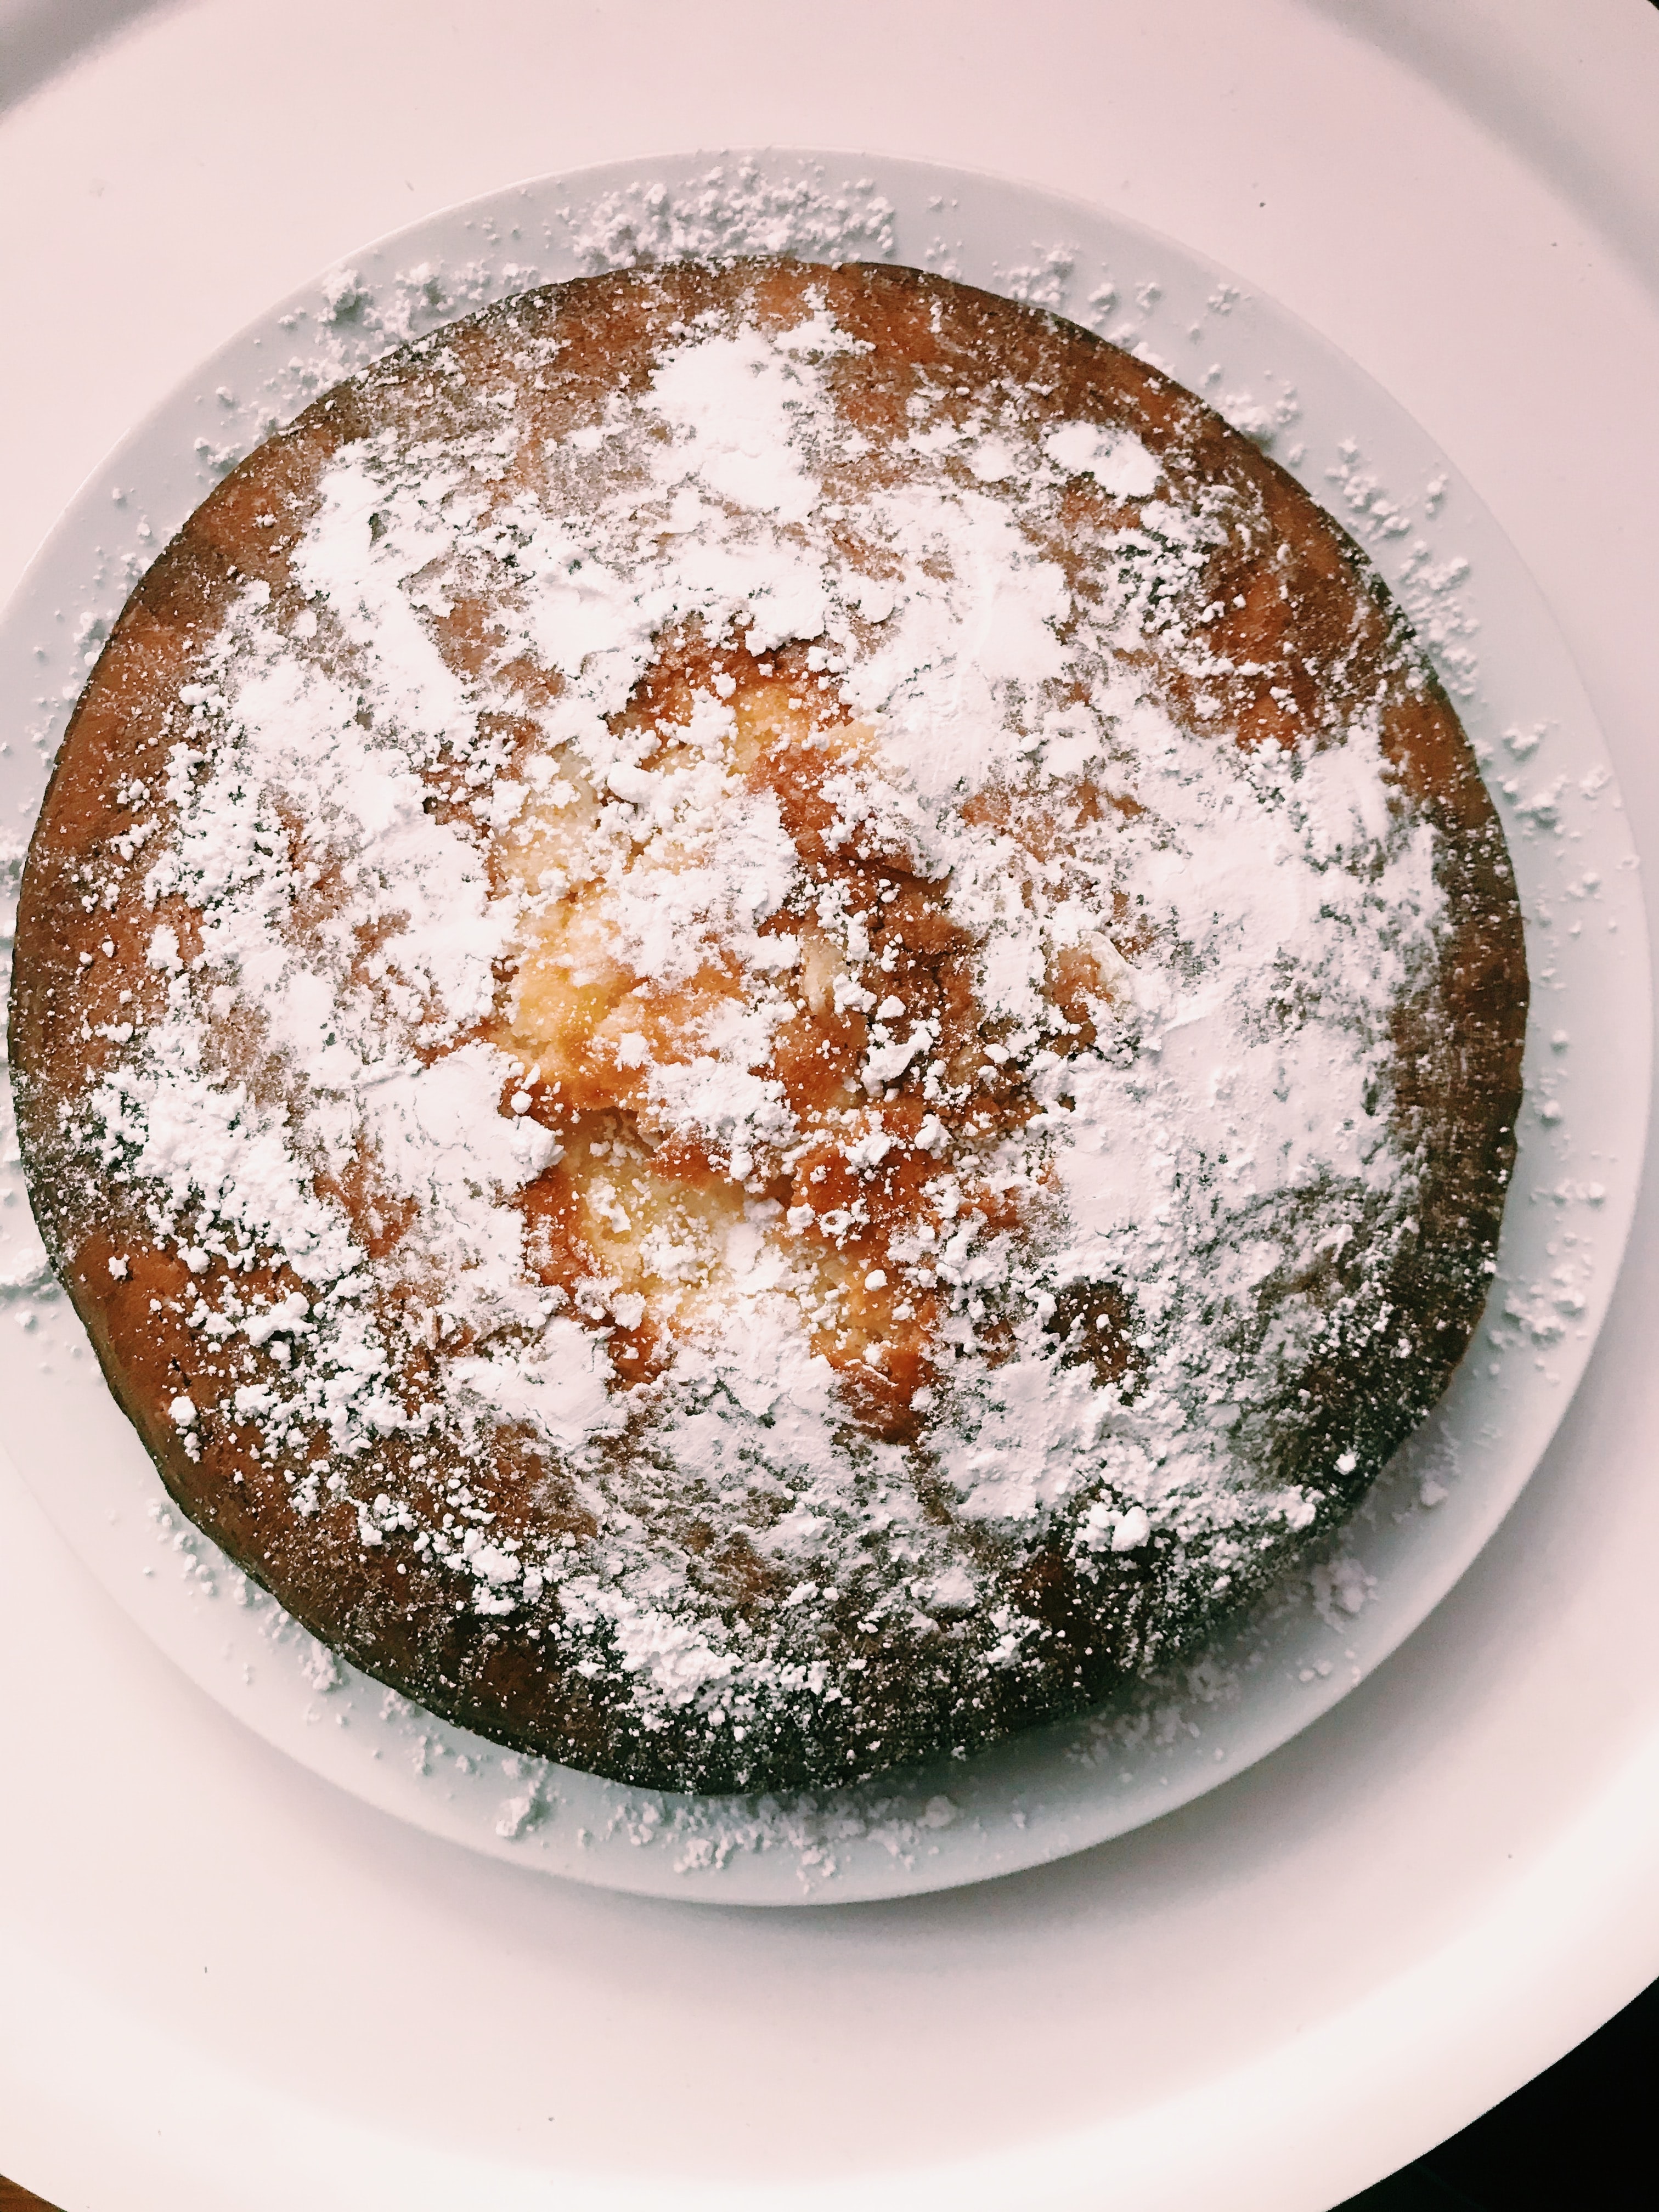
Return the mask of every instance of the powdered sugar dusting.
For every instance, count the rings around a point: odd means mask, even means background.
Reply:
[[[712,311],[675,327],[645,379],[550,430],[534,398],[558,353],[526,337],[487,410],[437,452],[392,429],[349,441],[321,471],[281,586],[246,585],[203,651],[156,788],[134,785],[125,898],[146,908],[150,995],[86,1103],[83,1143],[147,1204],[151,1235],[203,1280],[190,1319],[204,1340],[285,1354],[217,1399],[196,1390],[185,1449],[232,1413],[307,1514],[349,1502],[364,1544],[404,1543],[476,1613],[605,1653],[647,1731],[689,1714],[737,1747],[775,1715],[854,1698],[844,1638],[955,1640],[987,1676],[1020,1674],[1043,1640],[999,1559],[1052,1546],[1085,1583],[1144,1553],[1212,1597],[1316,1519],[1328,1489],[1317,1465],[1285,1473],[1275,1407],[1332,1334],[1316,1304],[1257,1297],[1358,1242],[1385,1256],[1406,1232],[1415,1184],[1392,1122],[1390,1019],[1431,978],[1445,926],[1432,831],[1395,793],[1375,714],[1237,749],[1176,711],[1169,680],[1224,685],[1234,665],[1188,608],[1171,663],[1168,610],[1195,586],[1219,526],[1129,428],[1033,412],[1024,393],[915,380],[896,429],[865,422],[849,375],[868,349],[806,283],[787,309]],[[509,1528],[447,1455],[495,1429],[526,1438],[581,1499],[580,1529]],[[760,1630],[707,1559],[766,1592]],[[421,1480],[386,1488],[386,1441]],[[274,1267],[278,1289],[250,1297],[239,1279]]]

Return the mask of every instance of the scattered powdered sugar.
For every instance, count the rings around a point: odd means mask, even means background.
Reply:
[[[675,185],[644,178],[564,212],[573,250],[580,266],[589,273],[684,258],[720,259],[741,255],[786,255],[822,263],[889,258],[893,252],[894,208],[866,178],[829,188],[813,173],[777,175],[745,159],[731,165],[717,162],[696,179]]]
[[[1078,258],[1076,247],[1058,242],[1043,250],[1036,262],[995,269],[995,289],[1006,297],[1057,311],[1066,307]]]
[[[948,1851],[994,1854],[1056,1812],[1048,1795],[1013,1777],[988,1784],[974,1769],[939,1767],[849,1790],[771,1792],[744,1798],[701,1798],[599,1786],[563,1767],[498,1749],[367,1678],[310,1636],[176,1512],[157,1503],[146,1516],[157,1547],[137,1552],[146,1579],[164,1562],[198,1606],[216,1607],[215,1645],[236,1678],[233,1698],[258,1708],[282,1680],[295,1682],[306,1732],[327,1729],[341,1750],[360,1743],[373,1768],[372,1794],[410,1803],[432,1820],[437,1796],[447,1820],[473,1838],[493,1838],[520,1858],[569,1873],[616,1866],[618,1846],[628,1857],[654,1856],[681,1894],[701,1893],[708,1877],[752,1882],[760,1860],[778,1869],[768,1893],[805,1900],[868,1891],[872,1862],[909,1876]],[[1224,1763],[1228,1753],[1216,1740],[1235,1719],[1243,1685],[1265,1656],[1247,1643],[1243,1650],[1158,1670],[1126,1701],[1082,1719],[1056,1747],[1061,1769],[1107,1771],[1115,1785],[1167,1790],[1200,1762]],[[1373,1580],[1340,1552],[1312,1571],[1313,1620],[1346,1648],[1356,1613],[1334,1595],[1358,1589],[1370,1601]],[[1305,1692],[1358,1672],[1352,1647],[1335,1654],[1303,1634],[1292,1674]],[[412,1776],[416,1795],[404,1800],[399,1770]],[[228,1642],[223,1607],[236,1618]]]
[[[1475,696],[1480,665],[1473,642],[1480,625],[1468,601],[1468,560],[1458,555],[1436,563],[1428,541],[1417,533],[1422,514],[1433,515],[1446,490],[1443,475],[1430,480],[1416,500],[1391,492],[1365,464],[1360,448],[1353,440],[1343,440],[1336,461],[1324,472],[1344,524],[1358,538],[1379,552],[1394,544],[1401,554],[1394,573],[1394,592],[1453,696],[1465,701]]]

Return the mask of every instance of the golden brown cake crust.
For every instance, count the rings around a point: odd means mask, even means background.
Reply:
[[[1498,822],[1455,714],[1362,555],[1292,478],[1187,392],[1056,318],[915,270],[690,264],[552,286],[394,354],[313,406],[210,495],[143,582],[105,647],[66,737],[29,855],[17,933],[11,1035],[21,1131],[37,1217],[117,1397],[185,1511],[325,1643],[433,1709],[514,1746],[627,1779],[683,1789],[769,1788],[859,1777],[1095,1703],[1150,1660],[1192,1644],[1350,1507],[1443,1389],[1483,1306],[1512,1157],[1528,991],[1519,911]],[[893,769],[860,684],[902,619],[880,611],[928,568],[871,518],[902,497],[1012,519],[1020,580],[1038,563],[1054,614],[1042,637],[1103,627],[1096,667],[1200,748],[1240,801],[1308,814],[1303,763],[1370,744],[1388,826],[1316,850],[1317,822],[1293,866],[1343,884],[1395,981],[1357,1047],[1376,1121],[1370,1164],[1295,1185],[1298,1245],[1287,1232],[1223,1303],[1216,1255],[1261,1242],[1289,1201],[1266,1176],[1247,1226],[1206,1246],[1190,1218],[1197,1170],[1177,1188],[1184,1273],[1164,1290],[1088,1266],[1063,1224],[1084,1076],[1164,1114],[1174,1079],[1148,978],[1177,968],[1135,877],[1101,890],[1088,927],[1049,927],[1029,1018],[990,1003],[987,949],[999,928],[963,903],[964,853],[1002,851],[1030,913],[1163,850],[1143,823],[1157,810],[1126,706],[1104,752],[1074,771],[1054,766],[1099,694],[1071,673],[988,693],[1002,753],[947,792],[937,759]],[[541,1301],[453,1322],[419,1241],[422,1185],[399,1184],[361,1128],[331,1155],[301,1155],[296,1190],[358,1257],[307,1274],[283,1237],[215,1196],[189,1145],[161,1159],[147,1038],[182,1034],[187,1000],[208,1079],[258,1117],[304,1129],[294,1054],[276,1050],[182,850],[252,660],[359,683],[364,737],[379,744],[392,710],[360,673],[391,650],[318,580],[346,466],[380,469],[362,560],[399,520],[411,453],[440,473],[464,455],[471,506],[431,557],[443,580],[400,584],[474,719],[410,753],[423,817],[517,917],[480,942],[489,1004],[460,1009],[436,986],[375,1035],[395,1036],[409,1067],[429,1073],[447,1054],[495,1053],[500,1120],[523,1173],[494,1172],[495,1214],[523,1237],[520,1287]],[[575,761],[558,714],[580,688],[552,650],[507,634],[541,554],[527,520],[574,498],[558,470],[634,469],[641,563],[676,530],[693,546],[809,545],[838,580],[830,628],[678,609],[595,722],[668,775],[724,776],[722,838],[764,810],[796,874],[774,906],[707,936],[700,966],[569,952],[584,894],[569,823],[593,841],[657,802],[600,767],[561,769],[561,802],[527,773],[531,757]],[[756,388],[774,376],[824,410],[800,514],[727,457],[665,478],[661,454],[713,450],[673,415],[664,362],[716,342],[757,346]],[[283,929],[304,949],[329,945],[331,915],[356,934],[333,963],[337,1002],[392,986],[405,914],[352,906],[357,861],[277,793],[257,849],[285,841]],[[763,1465],[794,1385],[757,1415],[719,1364],[739,1224],[794,1301],[811,1405],[823,1407],[799,1463]],[[997,1376],[1029,1370],[1092,1394],[1019,1511],[986,1503],[962,1470],[1018,1419]],[[729,1014],[775,1002],[763,1050],[743,1063],[777,1109],[736,1137],[674,1085]],[[481,1379],[538,1330],[598,1348],[586,1429],[548,1423]],[[610,1221],[675,1219],[704,1237],[702,1273],[677,1279]],[[384,1405],[347,1398],[344,1316],[381,1346]],[[1298,1006],[1298,944],[1261,1004],[1281,1040],[1337,1015]],[[740,1510],[688,1445],[720,1406],[723,1452],[748,1455]],[[921,829],[848,811],[844,787],[933,811]],[[477,545],[507,517],[525,545],[476,587]],[[1209,1438],[1186,1492],[1170,1488],[1172,1437]],[[1193,1345],[1211,1331],[1231,1395],[1204,1389]],[[939,1257],[957,1224],[976,1223],[955,1283]]]

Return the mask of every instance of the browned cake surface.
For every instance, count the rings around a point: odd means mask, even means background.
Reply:
[[[610,1774],[691,1789],[853,1778],[1074,1709],[1204,1631],[1343,1514],[1446,1383],[1482,1305],[1510,1160],[1527,994],[1519,917],[1500,832],[1455,716],[1359,553],[1283,471],[1167,379],[1052,317],[908,270],[749,264],[602,276],[528,295],[407,349],[317,404],[207,499],[133,596],[76,710],[31,851],[20,919],[11,1036],[35,1209],[111,1382],[184,1509],[320,1637],[384,1680],[501,1740]]]

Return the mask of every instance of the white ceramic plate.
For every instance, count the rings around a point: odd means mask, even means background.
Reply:
[[[1323,2212],[1460,2127],[1591,2030],[1659,1971],[1659,1613],[1656,1613],[1659,1148],[1585,1382],[1516,1508],[1443,1602],[1349,1698],[1231,1784],[1117,1840],[1000,1881],[837,1911],[699,1911],[562,1881],[447,1842],[296,1765],[193,1684],[105,1593],[0,1462],[0,2167],[70,2212]],[[360,241],[514,179],[672,145],[781,142],[907,152],[1032,178],[1201,245],[1297,306],[1406,403],[1483,492],[1537,576],[1602,718],[1646,866],[1659,855],[1651,641],[1659,453],[1648,431],[1659,374],[1659,17],[1637,0],[1094,0],[1011,10],[999,0],[838,0],[834,9],[780,12],[774,1],[191,0],[160,10],[0,119],[0,295],[10,313],[0,417],[0,589],[67,506],[80,475],[227,333]],[[101,34],[111,0],[52,0],[54,27]]]
[[[1153,1680],[1102,1715],[864,1789],[755,1802],[646,1793],[514,1755],[428,1715],[331,1658],[171,1510],[147,1456],[100,1386],[77,1322],[46,1282],[21,1206],[8,1207],[0,1265],[19,1326],[0,1331],[0,1376],[10,1449],[43,1506],[108,1589],[192,1678],[273,1743],[372,1803],[469,1846],[606,1887],[724,1903],[842,1902],[946,1887],[1042,1862],[1130,1830],[1224,1781],[1309,1724],[1395,1649],[1460,1576],[1517,1496],[1558,1424],[1606,1310],[1633,1206],[1647,1114],[1650,976],[1635,860],[1606,745],[1535,586],[1493,520],[1423,433],[1357,367],[1286,312],[1199,256],[1123,221],[1023,186],[904,161],[734,154],[632,162],[527,185],[425,220],[282,303],[210,361],[115,452],[60,523],[4,618],[0,660],[26,678],[0,712],[36,740],[0,758],[0,809],[26,821],[70,706],[130,585],[226,466],[326,385],[392,343],[509,292],[645,253],[781,249],[821,259],[891,258],[1068,312],[1174,374],[1264,442],[1364,544],[1433,651],[1498,799],[1524,903],[1534,995],[1517,1165],[1486,1323],[1442,1406],[1402,1451],[1326,1562],[1231,1628],[1200,1664]]]

